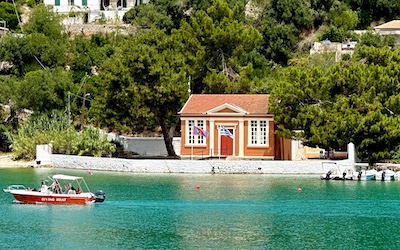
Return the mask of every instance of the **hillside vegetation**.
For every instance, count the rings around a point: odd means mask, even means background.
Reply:
[[[17,150],[16,136],[26,125],[18,116],[25,108],[34,111],[32,119],[44,119],[59,110],[72,119],[66,129],[83,130],[91,126],[119,133],[136,134],[159,129],[165,140],[167,151],[170,156],[176,155],[172,146],[172,137],[180,132],[178,112],[191,93],[267,93],[272,95],[271,111],[274,113],[280,135],[299,138],[307,145],[338,149],[350,141],[355,142],[361,159],[373,162],[384,159],[395,159],[399,154],[398,107],[398,53],[394,37],[377,35],[370,30],[372,25],[398,18],[400,6],[395,0],[376,1],[290,0],[251,1],[237,0],[166,0],[152,1],[148,4],[139,5],[127,12],[122,21],[138,28],[137,35],[123,35],[119,33],[70,36],[61,22],[64,17],[53,12],[51,8],[35,2],[17,2],[19,16],[21,6],[30,6],[29,19],[25,24],[19,23],[14,6],[7,2],[1,2],[0,19],[5,20],[11,32],[0,40],[0,61],[5,62],[0,72],[0,102],[9,108],[7,112],[1,111],[0,139],[2,145],[11,145],[13,150]],[[310,55],[309,50],[313,42],[326,39],[336,43],[350,40],[358,42],[355,54],[337,63],[329,53]],[[59,149],[72,148],[72,141],[64,139],[65,144]],[[363,35],[355,35],[354,29],[368,29]],[[27,143],[34,143],[36,139],[27,133]],[[98,147],[96,155],[109,154]],[[17,154],[20,157],[31,157],[29,153]],[[41,143],[55,139],[43,137]]]

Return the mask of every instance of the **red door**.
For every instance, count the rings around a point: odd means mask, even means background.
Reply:
[[[220,149],[221,155],[225,155],[229,156],[233,155],[233,139],[227,136],[220,136],[221,138],[221,142]],[[233,133],[233,130],[231,129],[228,130],[232,133]]]

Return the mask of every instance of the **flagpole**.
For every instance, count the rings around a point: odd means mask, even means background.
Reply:
[[[192,142],[191,151],[191,160],[193,160],[193,144]]]

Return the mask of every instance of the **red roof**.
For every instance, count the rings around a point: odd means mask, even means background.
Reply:
[[[269,95],[265,94],[192,94],[180,112],[182,114],[202,114],[212,109],[220,106],[226,104],[232,105],[240,108],[252,114],[268,114],[268,107]]]

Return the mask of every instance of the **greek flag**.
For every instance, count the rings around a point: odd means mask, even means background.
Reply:
[[[227,136],[233,139],[234,137],[232,133],[225,127],[224,126],[220,126],[220,135],[223,136]]]

